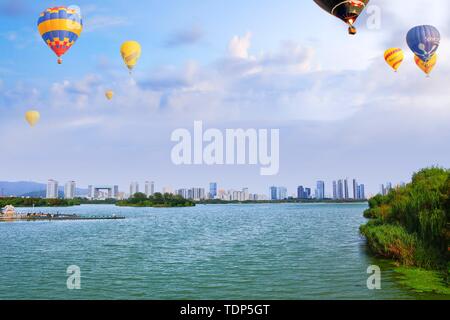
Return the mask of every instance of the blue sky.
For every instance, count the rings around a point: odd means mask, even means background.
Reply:
[[[421,167],[435,164],[450,167],[450,142],[449,37],[448,1],[402,0],[395,1],[373,0],[371,4],[381,9],[381,28],[372,31],[366,28],[367,14],[360,17],[358,36],[349,38],[344,24],[325,13],[312,1],[216,1],[81,1],[73,2],[17,0],[0,0],[0,144],[2,155],[0,180],[24,180],[45,181],[51,177],[62,182],[73,178],[81,185],[118,183],[125,191],[130,181],[156,180],[157,187],[168,186],[176,187],[206,186],[209,181],[219,181],[219,188],[237,188],[246,186],[256,192],[266,192],[271,184],[286,185],[292,193],[298,184],[313,186],[318,179],[326,180],[329,191],[331,180],[343,177],[355,178],[366,183],[369,192],[377,192],[380,184],[387,181],[398,182],[408,180],[412,172]],[[205,127],[230,128],[279,128],[281,132],[281,164],[279,176],[259,177],[259,167],[175,167],[170,160],[170,133],[177,128],[192,128],[194,120],[203,120]],[[84,30],[76,44],[64,57],[63,66],[56,65],[56,58],[39,37],[36,22],[40,12],[49,6],[77,4],[82,10]],[[443,38],[439,53],[439,64],[430,79],[426,79],[415,66],[404,39],[407,31],[416,24],[433,24],[440,29]],[[133,77],[129,77],[119,55],[120,44],[129,38],[141,42],[143,53]],[[393,74],[386,66],[382,58],[384,50],[392,46],[400,46],[406,51],[406,59],[399,74]],[[23,120],[23,113],[29,109],[38,109],[42,116],[40,124],[31,130]],[[104,91],[111,88],[117,93],[112,103],[104,99]]]

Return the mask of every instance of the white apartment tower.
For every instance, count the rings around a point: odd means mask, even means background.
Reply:
[[[73,199],[75,198],[76,182],[74,181],[70,181],[66,183],[64,189],[64,198],[67,199]]]
[[[52,179],[50,179],[47,184],[46,197],[48,199],[57,199],[58,197],[58,182]]]

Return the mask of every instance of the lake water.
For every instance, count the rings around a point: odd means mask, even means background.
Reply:
[[[0,223],[0,299],[409,299],[426,298],[399,285],[389,265],[373,258],[367,252],[365,241],[359,234],[358,227],[366,221],[362,216],[366,204],[261,204],[257,205],[200,205],[190,208],[123,208],[107,205],[88,205],[66,208],[40,208],[33,211],[69,213],[84,215],[124,215],[126,220],[95,221],[24,222]],[[367,267],[374,264],[382,267],[382,290],[367,290]],[[67,276],[66,271],[69,265],[79,266],[81,273],[81,290],[68,290],[66,284]],[[19,212],[28,212],[32,210],[21,208]]]

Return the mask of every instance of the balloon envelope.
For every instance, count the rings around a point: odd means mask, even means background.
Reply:
[[[404,59],[404,53],[402,49],[398,48],[391,48],[387,50],[386,49],[384,56],[385,60],[388,64],[390,66],[396,71],[398,70],[400,66]]]
[[[135,41],[127,41],[122,44],[120,51],[121,51],[121,55],[127,67],[130,71],[134,68],[137,63],[137,62],[141,55],[141,47],[139,43]]]
[[[108,100],[112,100],[113,96],[114,96],[114,92],[110,90],[109,90],[105,92],[105,95]]]
[[[82,30],[82,18],[79,9],[60,6],[46,9],[45,11],[41,13],[37,23],[39,32],[42,38],[59,59],[58,58],[58,63],[62,62],[60,57],[66,53],[74,44],[80,35]]]
[[[321,8],[350,25],[349,31],[353,30],[352,34],[356,33],[356,29],[352,26],[356,21],[366,6],[369,2],[369,0],[349,0],[345,1],[341,0],[315,0],[313,1],[321,7]]]
[[[414,27],[410,30],[407,35],[407,41],[408,45],[415,55],[425,62],[429,61],[436,52],[439,46],[440,42],[440,33],[434,26],[426,25]]]
[[[429,61],[425,62],[421,60],[418,56],[415,56],[415,61],[418,67],[427,75],[429,75],[432,71],[436,65],[437,61],[437,54],[434,54]]]
[[[40,114],[39,112],[34,110],[30,110],[25,113],[25,118],[27,122],[28,122],[30,126],[33,126],[38,123],[38,122],[40,118]]]

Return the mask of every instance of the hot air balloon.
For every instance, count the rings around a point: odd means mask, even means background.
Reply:
[[[141,55],[141,47],[139,43],[135,41],[127,41],[122,44],[120,51],[121,51],[121,55],[125,63],[131,74],[132,71]]]
[[[105,95],[108,100],[112,100],[113,96],[114,96],[114,92],[111,90],[109,90],[105,92]]]
[[[82,30],[82,20],[80,12],[76,7],[61,7],[47,8],[43,13],[41,13],[37,23],[39,32],[43,39],[54,53],[58,56],[58,64],[62,64],[62,60],[61,56],[65,54],[74,44],[80,35]]]
[[[437,54],[434,54],[429,61],[425,62],[421,60],[418,56],[415,56],[415,61],[418,67],[419,67],[428,77],[434,68],[437,62]]]
[[[37,124],[40,118],[40,114],[38,111],[32,110],[30,110],[25,113],[25,118],[29,125],[33,127],[36,123]]]
[[[398,48],[391,48],[387,50],[386,49],[384,56],[385,60],[394,70],[396,73],[404,59],[404,53],[402,49]]]
[[[354,24],[366,6],[369,2],[369,0],[349,0],[345,1],[341,0],[314,0],[320,7],[329,13],[342,20],[349,25],[349,34],[354,35],[357,33],[357,29],[354,26]]]
[[[436,52],[439,46],[440,42],[440,33],[434,26],[426,25],[414,27],[410,30],[407,35],[407,41],[408,45],[413,52],[417,56],[424,62],[429,61]]]

